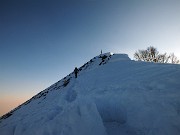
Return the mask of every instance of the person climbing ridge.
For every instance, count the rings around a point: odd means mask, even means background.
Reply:
[[[79,71],[77,67],[76,66],[74,70],[75,76],[76,79],[77,77],[77,75]]]

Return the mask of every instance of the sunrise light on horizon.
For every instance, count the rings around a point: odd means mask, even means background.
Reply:
[[[174,53],[180,59],[180,1],[178,0],[120,0],[79,0],[75,1],[69,0],[65,1],[35,0],[27,1],[21,0],[15,1],[11,0],[7,1],[4,0],[0,2],[0,62],[0,116],[8,112],[33,96],[51,85],[64,77],[73,71],[75,67],[79,67],[81,66],[92,58],[100,54],[100,51],[103,50],[103,52],[124,53],[128,54],[131,59],[133,59],[133,54],[139,49],[145,49],[149,46],[153,46],[157,48],[160,53]]]

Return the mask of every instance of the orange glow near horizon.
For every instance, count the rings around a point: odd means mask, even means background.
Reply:
[[[24,80],[20,81],[15,80],[14,78],[10,78],[8,81],[8,83],[6,82],[1,81],[0,84],[0,116],[1,116],[7,113],[20,105],[31,98],[45,88],[50,84],[45,82],[44,86],[39,80],[34,82],[32,81],[28,81],[24,82]],[[47,86],[46,85],[47,83]]]
[[[25,96],[21,97],[14,96],[10,95],[12,96],[7,96],[1,97],[0,95],[0,116],[1,116],[7,113],[23,103],[29,99],[31,98],[29,96]]]

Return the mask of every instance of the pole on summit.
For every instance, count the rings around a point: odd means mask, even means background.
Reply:
[[[102,53],[102,48],[101,50],[101,55]]]

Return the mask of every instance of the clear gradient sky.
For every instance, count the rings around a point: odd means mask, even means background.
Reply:
[[[126,53],[132,58],[135,51],[139,49],[145,49],[149,46],[155,46],[161,53],[166,52],[170,53],[173,52],[180,58],[180,0],[1,0],[0,3],[0,116],[33,96],[73,71],[75,66],[79,67],[92,58],[100,53],[101,48],[103,52]]]

